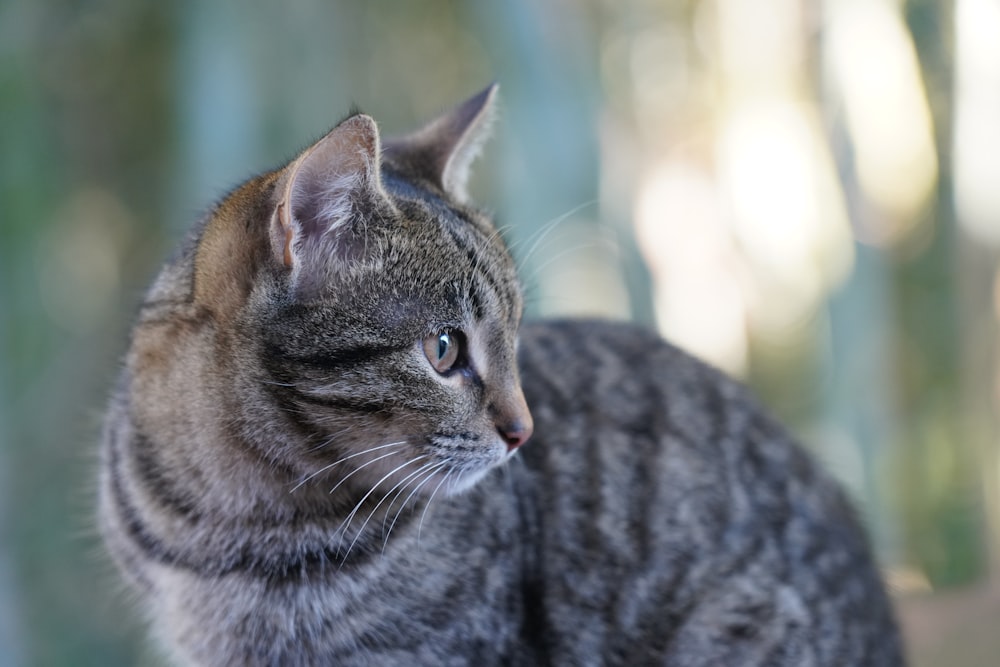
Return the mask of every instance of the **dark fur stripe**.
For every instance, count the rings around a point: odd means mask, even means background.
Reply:
[[[282,396],[297,404],[311,405],[334,410],[346,410],[357,413],[368,414],[375,414],[385,411],[389,406],[379,401],[368,401],[346,396],[319,396],[302,391],[296,387],[283,384],[268,384],[266,390],[274,396]]]
[[[190,520],[197,520],[196,509],[193,503],[179,490],[174,482],[167,473],[157,454],[155,445],[145,436],[140,434],[133,437],[131,441],[134,466],[134,472],[140,482],[157,502],[164,508]]]
[[[374,345],[360,345],[334,350],[327,350],[299,355],[292,354],[274,343],[266,343],[265,348],[265,356],[274,359],[281,359],[284,363],[299,365],[327,371],[342,371],[346,368],[353,366],[366,364],[398,351],[397,347]]]
[[[127,474],[123,469],[123,464],[124,455],[120,436],[116,432],[112,437],[110,445],[110,467],[112,496],[116,509],[129,537],[136,546],[150,559],[156,562],[171,565],[175,563],[177,558],[169,549],[153,536],[147,532],[138,512],[129,500],[122,479],[123,475]]]
[[[275,553],[264,553],[243,549],[239,554],[213,558],[211,554],[192,555],[176,551],[150,532],[141,518],[141,513],[131,501],[122,480],[124,454],[114,440],[110,448],[111,487],[114,504],[129,539],[150,561],[183,569],[204,577],[219,577],[238,572],[246,575],[265,579],[277,585],[318,574],[322,575],[328,568],[344,569],[358,566],[379,554],[383,536],[376,534],[360,539],[349,554],[342,553],[342,547],[328,545],[304,547],[298,544],[295,552]],[[399,530],[412,519],[403,512],[394,530]]]

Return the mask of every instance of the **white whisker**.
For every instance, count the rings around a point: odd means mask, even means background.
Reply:
[[[495,229],[493,232],[476,250],[474,260],[471,271],[471,273],[475,273],[480,267],[485,256],[485,252],[489,247],[493,240],[500,236],[502,232],[511,229],[512,225],[509,225]]]
[[[389,528],[387,535],[390,534],[394,526],[406,505],[418,490],[437,473],[438,470],[447,465],[447,462],[441,462],[436,464],[420,482],[413,489],[403,502],[400,508],[397,512]]]
[[[333,494],[345,481],[364,468],[375,463],[380,460],[394,455],[399,453],[399,450],[395,450],[368,461],[352,471],[338,482],[329,492],[329,494]]]
[[[311,448],[307,451],[311,453],[328,446],[339,437],[354,429],[350,426],[342,429],[331,434],[321,443]],[[314,420],[317,423],[321,423],[325,421],[323,418]]]
[[[383,555],[387,545],[391,529],[386,530],[386,524],[392,512],[392,507],[411,484],[417,483],[419,476],[431,469],[441,465],[431,461],[423,465],[416,471],[412,473],[402,480],[398,489],[389,504],[383,517],[381,529],[384,536],[382,550]],[[409,499],[409,495],[406,500],[400,507],[400,513]],[[433,471],[430,471],[427,476],[433,475]]]
[[[608,239],[597,239],[587,242],[578,244],[565,249],[546,259],[544,263],[533,269],[532,274],[529,279],[533,281],[537,279],[542,273],[547,268],[569,254],[576,253],[586,249],[602,247],[609,247],[613,250],[618,251],[618,246],[612,241]]]
[[[369,522],[379,508],[386,500],[393,491],[412,475],[412,473],[390,489],[375,506],[358,530],[354,539],[348,547],[346,556],[349,555],[355,544],[361,536]],[[369,495],[388,477],[402,468],[421,459],[427,458],[427,455],[422,455],[396,468],[388,473],[373,486],[371,490],[363,497],[346,521],[347,523],[344,528],[345,533],[354,514]]]
[[[397,471],[416,461],[426,457],[426,455],[422,455],[414,459],[408,460],[387,473],[375,483],[371,487],[356,504],[352,510],[334,533],[335,537],[339,533],[345,532],[353,518],[366,500],[376,491],[379,485]]]
[[[461,485],[463,476],[465,475],[465,471],[456,471],[455,477],[448,484],[448,491],[453,494]]]
[[[395,490],[395,494],[388,507],[386,515],[383,519],[382,531],[385,532],[385,525],[388,520],[388,516],[391,511],[391,507],[396,501],[406,490],[411,484],[416,482],[416,477],[431,468],[437,465],[433,460],[424,464],[417,470],[411,473],[392,489],[388,492],[391,493]]]
[[[326,465],[305,477],[292,488],[288,493],[292,493],[312,479],[333,467],[350,459],[378,450],[403,444],[407,441],[404,440],[385,444],[363,450],[344,457],[332,463]]]
[[[582,203],[550,221],[541,227],[536,235],[534,240],[524,257],[520,258],[518,262],[520,266],[524,266],[549,234],[562,223],[581,210],[596,203],[598,199],[593,199]],[[510,252],[513,252],[513,247]]]
[[[435,488],[428,500],[425,506],[418,525],[417,534],[417,542],[419,543],[422,527],[422,525],[426,516],[431,503],[440,488],[451,476],[453,471],[449,470]]]

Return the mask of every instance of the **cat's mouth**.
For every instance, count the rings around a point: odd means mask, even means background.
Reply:
[[[429,438],[430,453],[441,465],[436,473],[441,479],[442,490],[450,495],[468,490],[484,477],[489,471],[507,461],[516,449],[511,447],[499,435],[488,437],[468,432],[454,434],[436,433]]]

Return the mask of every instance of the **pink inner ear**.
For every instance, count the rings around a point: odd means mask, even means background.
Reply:
[[[376,210],[390,205],[381,187],[379,175],[379,140],[377,127],[371,118],[358,114],[344,121],[298,158],[289,168],[282,198],[277,208],[272,233],[275,258],[292,270],[292,278],[297,290],[318,288],[329,281],[342,263],[356,258],[363,247],[364,221]]]
[[[324,261],[328,255],[335,253],[343,235],[350,228],[355,217],[364,214],[360,209],[382,197],[378,161],[379,147],[378,128],[369,116],[357,115],[347,119],[309,149],[291,165],[289,177],[278,213],[284,239],[281,255],[285,266],[304,270],[312,263]]]

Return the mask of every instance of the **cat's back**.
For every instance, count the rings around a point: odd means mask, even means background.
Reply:
[[[519,357],[524,390],[535,419],[535,436],[512,465],[529,481],[526,520],[535,539],[533,595],[546,602],[542,626],[554,628],[551,636],[573,639],[551,647],[555,656],[613,655],[623,664],[639,664],[656,656],[668,656],[678,664],[793,664],[896,665],[902,660],[887,598],[871,594],[882,586],[865,539],[843,494],[806,454],[756,406],[743,387],[652,334],[634,326],[594,321],[556,321],[526,326],[522,331]]]

